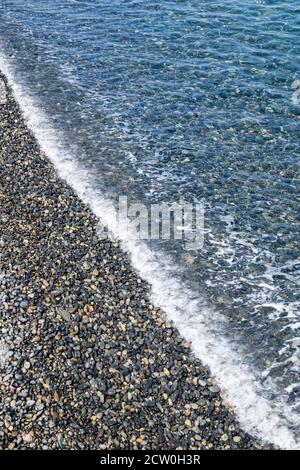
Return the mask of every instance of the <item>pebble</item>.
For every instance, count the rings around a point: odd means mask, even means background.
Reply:
[[[71,316],[69,312],[61,308],[60,309],[59,307],[58,312],[65,321],[69,322],[71,320]]]
[[[25,433],[27,434],[23,434],[23,437],[22,435],[24,442],[29,443],[31,443],[33,441],[33,437],[32,433]]]

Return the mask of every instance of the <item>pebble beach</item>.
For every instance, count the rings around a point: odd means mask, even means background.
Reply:
[[[148,286],[132,269],[127,255],[121,250],[117,241],[100,240],[97,235],[97,219],[60,177],[26,126],[17,103],[7,86],[7,102],[0,105],[0,402],[0,449],[261,449],[263,445],[241,430],[232,409],[222,398],[220,389],[209,372],[192,354],[190,346],[166,320],[164,313],[150,303]],[[0,74],[6,85],[6,78]]]

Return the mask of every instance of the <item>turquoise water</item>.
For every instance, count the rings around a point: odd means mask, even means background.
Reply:
[[[299,410],[300,383],[299,379],[300,349],[299,275],[300,271],[299,238],[300,205],[299,190],[299,143],[300,105],[292,83],[300,77],[300,5],[298,1],[195,1],[120,1],[2,0],[0,7],[0,47],[14,65],[17,77],[37,99],[83,165],[95,176],[102,191],[114,199],[126,194],[130,202],[175,202],[181,197],[188,201],[201,200],[205,203],[205,241],[203,249],[187,253],[179,243],[158,242],[151,244],[154,251],[172,256],[179,272],[195,293],[223,315],[226,320],[226,334],[256,372],[259,381],[266,386],[272,380],[271,400],[279,395],[297,414]]]

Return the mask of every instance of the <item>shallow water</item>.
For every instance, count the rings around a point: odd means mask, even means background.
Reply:
[[[14,77],[38,103],[62,137],[73,158],[85,168],[101,192],[114,200],[120,195],[127,195],[130,201],[165,202],[202,200],[205,205],[205,244],[200,251],[186,252],[179,242],[151,242],[151,248],[157,255],[159,267],[169,255],[173,261],[173,271],[183,278],[190,290],[190,304],[198,299],[220,314],[222,334],[252,371],[261,391],[270,403],[278,403],[290,429],[295,435],[300,411],[299,350],[300,345],[299,284],[300,280],[299,235],[299,138],[300,106],[291,84],[300,77],[299,55],[300,43],[300,7],[297,1],[168,1],[36,1],[3,0],[0,7],[0,41],[2,50],[14,68]],[[197,310],[193,309],[188,325],[192,329],[197,322]],[[172,296],[187,299],[177,288]],[[206,320],[199,311],[199,324]]]

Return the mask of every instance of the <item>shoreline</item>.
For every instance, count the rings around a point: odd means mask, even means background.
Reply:
[[[41,150],[33,135],[27,128],[17,104],[8,88],[7,103],[0,105],[0,130],[2,143],[0,153],[1,178],[0,195],[0,244],[1,248],[0,295],[0,351],[2,348],[0,423],[0,447],[4,449],[178,449],[243,449],[268,448],[240,429],[232,410],[224,402],[209,372],[191,352],[190,346],[164,318],[163,312],[150,304],[148,287],[131,268],[129,259],[116,242],[97,239],[97,219],[64,181],[59,178],[52,164]]]

